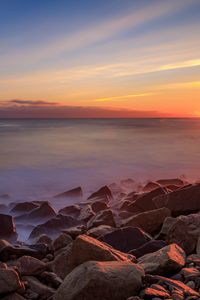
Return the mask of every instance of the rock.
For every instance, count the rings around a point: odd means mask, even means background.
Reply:
[[[186,182],[179,178],[174,178],[170,179],[162,179],[155,181],[162,186],[164,186],[175,185],[180,187],[184,185]]]
[[[63,192],[54,196],[54,198],[64,198],[62,197],[71,198],[81,198],[83,196],[83,192],[81,187],[77,187],[75,188],[74,188],[70,190]]]
[[[154,181],[149,181],[149,183],[148,181],[144,187],[143,186],[143,191],[146,192],[150,192],[160,187],[160,184]]]
[[[42,224],[35,227],[31,233],[29,237],[29,239],[32,239],[37,237],[41,235],[42,234],[46,234],[49,236],[53,237],[58,234],[58,233],[64,229],[77,225],[77,220],[70,216],[65,216],[60,214],[53,218]]]
[[[101,211],[109,209],[109,208],[106,202],[100,200],[98,201],[98,200],[96,201],[92,203],[91,202],[91,207],[93,211],[93,212],[97,213]]]
[[[91,261],[83,264],[76,268],[66,277],[64,281],[56,292],[53,300],[62,300],[66,298],[66,294],[68,300],[84,299],[91,300],[112,300],[122,300],[126,299],[132,295],[137,295],[138,292],[142,285],[142,277],[144,274],[143,270],[137,265],[125,262],[95,262]]]
[[[32,202],[21,202],[19,203],[14,204],[16,205],[11,205],[13,206],[10,212],[13,214],[14,212],[14,214],[18,214],[18,215],[23,213],[27,213],[30,212],[35,209],[39,207],[38,206],[36,203]]]
[[[195,288],[195,282],[193,281],[188,281],[186,284],[187,286],[194,290]]]
[[[165,188],[160,187],[158,188],[153,190],[149,192],[139,195],[135,201],[128,206],[127,210],[133,212],[143,212],[156,209],[157,208],[153,201],[152,202],[153,198],[154,198],[160,195],[164,195],[168,193],[167,192]]]
[[[17,273],[12,269],[0,269],[0,295],[17,291],[19,289],[23,288],[23,284],[21,282]]]
[[[154,198],[153,201],[157,208],[166,207],[170,209],[172,213],[173,216],[177,216],[183,214],[189,214],[200,211],[200,200],[199,202],[200,194],[200,184],[196,184],[188,187],[183,188],[167,194],[159,196]]]
[[[169,209],[165,208],[161,208],[159,209],[153,210],[141,213],[133,216],[123,221],[123,226],[129,226],[138,227],[147,232],[152,234],[158,231],[166,217],[169,217],[171,213]]]
[[[0,222],[1,226],[0,227],[0,239],[4,239],[11,241],[15,241],[17,238],[16,228],[14,222],[13,217],[9,215],[4,214],[0,214]]]
[[[67,206],[64,208],[60,209],[58,213],[66,215],[75,216],[73,217],[78,217],[80,213],[81,208],[80,207],[79,205],[70,205],[72,206]]]
[[[200,214],[190,214],[192,215],[176,217],[176,221],[171,222],[173,223],[169,228],[166,239],[169,243],[176,243],[185,250],[186,253],[189,254],[194,253],[196,248],[198,239],[200,235]]]
[[[120,213],[119,211],[118,217],[123,220],[124,219],[126,219],[132,217],[133,213],[126,211],[121,211]]]
[[[158,285],[155,284],[150,287],[146,288],[144,291],[145,298],[150,298],[150,299],[154,297],[158,297],[162,299],[165,298],[170,298],[170,294],[169,293],[166,289],[159,285]]]
[[[200,277],[200,270],[196,269],[198,268],[191,267],[189,268],[183,268],[180,273],[182,276],[183,274],[184,279],[188,281],[188,280],[192,280],[196,277]]]
[[[90,200],[95,198],[99,199],[98,198],[102,199],[100,198],[107,199],[112,199],[112,195],[111,190],[106,186],[101,187],[98,191],[97,191],[91,194],[88,198],[88,200]]]
[[[52,239],[47,235],[45,234],[43,234],[36,240],[36,244],[44,244],[51,245],[52,241]]]
[[[143,245],[147,242],[151,240],[151,237],[142,230],[140,228],[130,227],[123,227],[125,228],[116,229],[113,231],[104,235],[99,238],[101,241],[110,245],[114,248],[118,250],[126,253],[133,249],[137,248]]]
[[[185,253],[179,246],[175,244],[171,244],[171,245],[165,247],[153,253],[147,254],[143,256],[138,259],[138,263],[143,267],[146,273],[153,274],[159,274],[163,275],[175,272],[179,270],[184,266],[186,262],[186,258]]]
[[[11,293],[13,294],[9,294],[3,297],[1,297],[1,300],[26,300],[24,297],[17,293]]]
[[[70,257],[71,253],[72,244],[69,244],[68,246],[62,249],[61,249],[60,253],[58,253],[52,262],[50,262],[48,266],[52,272],[56,274],[59,278],[64,279],[67,274],[71,271],[70,261]]]
[[[167,246],[167,243],[165,241],[159,240],[150,240],[150,241],[144,244],[136,249],[131,250],[129,253],[135,256],[138,258],[146,254],[152,253],[161,249],[166,246]]]
[[[62,230],[62,232],[71,236],[72,238],[73,239],[74,239],[81,234],[84,234],[86,230],[86,227],[83,225],[79,225],[81,226],[71,227],[67,229]]]
[[[114,217],[112,211],[110,209],[106,209],[108,210],[101,211],[98,213],[88,221],[87,226],[88,229],[102,225],[108,225],[112,227],[114,227],[116,226]]]
[[[68,245],[72,242],[72,240],[71,236],[64,233],[62,233],[53,241],[52,246],[53,250],[56,251],[67,246]]]
[[[192,262],[193,266],[197,265],[196,266],[200,267],[200,256],[196,254],[191,254],[193,255],[189,255],[187,258],[187,263],[191,264]]]
[[[91,236],[98,239],[99,238],[104,235],[113,231],[117,229],[115,228],[114,228],[108,225],[101,225],[90,229],[87,231],[87,235]]]
[[[197,255],[200,255],[200,235],[199,235],[196,246],[196,251]]]
[[[135,181],[131,178],[126,178],[128,179],[124,179],[120,181],[120,185],[125,188],[132,189],[135,187]]]
[[[20,258],[19,257],[17,264],[17,265],[19,269],[21,274],[24,275],[38,275],[42,273],[46,268],[46,264],[40,260],[37,259],[33,257],[28,256],[24,256]]]
[[[49,202],[43,202],[40,206],[31,211],[30,213],[19,216],[15,218],[17,222],[22,221],[38,221],[42,220],[43,222],[48,220],[56,216],[56,212],[55,211]]]
[[[32,276],[25,276],[24,275],[23,280],[27,281],[30,289],[32,291],[35,293],[37,293],[39,296],[38,300],[43,300],[48,299],[54,295],[55,291],[56,290],[52,288],[47,286],[39,281],[38,279]]]
[[[171,226],[176,222],[176,218],[170,217],[166,217],[164,221],[160,232],[159,233],[156,238],[159,239],[166,239],[168,233]]]
[[[1,213],[5,213],[7,210],[7,206],[4,204],[0,204],[0,211]]]
[[[71,256],[70,257],[70,261],[71,269],[72,269],[77,266],[84,262],[92,260],[99,261],[135,261],[134,256],[130,256],[127,254],[121,252],[104,243],[93,238],[85,235],[80,235],[82,236],[77,237],[72,246]]]
[[[54,273],[53,272],[49,272],[45,271],[46,272],[43,272],[40,276],[44,282],[48,285],[50,284],[52,287],[56,289],[62,284],[63,280]]]
[[[95,214],[90,205],[88,204],[86,205],[81,209],[80,214],[78,218],[78,220],[85,223],[89,221],[94,215],[95,217]]]

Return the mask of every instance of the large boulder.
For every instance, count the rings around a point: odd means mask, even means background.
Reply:
[[[148,211],[146,212],[140,213],[129,218],[123,221],[123,226],[129,226],[138,227],[145,231],[146,232],[151,234],[155,233],[159,230],[165,219],[165,218],[170,216],[171,214],[170,210],[169,209],[164,207],[164,208],[157,209]]]
[[[57,251],[61,249],[66,247],[67,246],[72,242],[72,238],[69,234],[63,233],[62,233],[53,241],[52,245],[52,249],[55,251]]]
[[[170,178],[168,179],[160,179],[156,181],[159,184],[166,187],[167,186],[171,185],[175,185],[180,187],[184,185],[185,183],[186,185],[186,181],[183,180],[179,178]]]
[[[135,261],[135,257],[131,255],[126,254],[119,251],[106,244],[91,237],[86,235],[79,235],[73,243],[71,251],[71,253],[69,261],[71,268],[72,269],[86,261],[124,261],[128,262]]]
[[[74,269],[65,279],[55,294],[54,300],[64,300],[62,299],[75,300],[79,299],[96,300],[124,300],[133,295],[137,295],[142,285],[142,277],[144,274],[143,270],[137,265],[125,262],[96,262],[87,262]]]
[[[30,256],[24,256],[18,259],[17,265],[20,271],[20,274],[25,275],[38,275],[42,273],[46,268],[46,264],[42,261]]]
[[[190,214],[192,215],[184,216],[180,216],[175,219],[176,220],[172,222],[171,226],[169,226],[166,239],[170,243],[176,243],[185,250],[186,253],[189,254],[194,253],[196,248],[198,239],[200,235],[200,214]]]
[[[91,206],[92,210],[96,213],[100,212],[100,211],[109,209],[109,208],[106,202],[101,200],[98,200],[93,202],[92,201]]]
[[[154,198],[160,195],[164,195],[167,194],[167,190],[165,188],[159,187],[158,188],[146,193],[139,195],[135,201],[128,206],[127,210],[133,212],[141,212],[146,211],[153,210],[157,208],[153,201],[152,202],[153,198]]]
[[[38,208],[39,205],[33,202],[19,202],[21,203],[12,204],[12,208],[10,212],[12,214],[13,214],[17,215],[26,213],[30,212],[35,209]]]
[[[18,274],[12,269],[4,269],[0,268],[0,295],[17,291],[17,290],[22,288],[23,286],[23,285],[20,280]]]
[[[80,213],[78,217],[78,220],[83,223],[87,223],[94,215],[95,217],[95,214],[93,210],[92,209],[91,205],[87,204],[85,205],[81,208]]]
[[[46,234],[51,237],[54,237],[59,234],[59,232],[70,227],[77,225],[77,220],[70,216],[65,216],[60,214],[55,217],[40,225],[37,225],[32,231],[29,237],[29,239],[33,239],[43,234]]]
[[[200,211],[200,184],[195,184],[197,185],[187,186],[183,188],[164,195],[159,196],[154,198],[153,201],[157,208],[166,207],[170,209],[172,213],[173,216],[177,216],[183,214],[189,214],[194,213]]]
[[[99,212],[88,221],[87,226],[88,229],[102,225],[108,225],[112,227],[115,227],[116,225],[112,210],[108,209]]]
[[[50,299],[54,294],[56,290],[46,285],[40,281],[36,278],[32,276],[23,276],[23,280],[27,282],[29,287],[31,291],[37,295],[39,296],[35,299],[42,300]]]
[[[75,188],[74,188],[70,190],[60,193],[54,196],[54,198],[64,198],[62,197],[67,198],[81,198],[83,196],[83,192],[81,187],[77,187]]]
[[[15,226],[13,217],[9,215],[4,214],[0,214],[0,239],[4,239],[5,238],[6,240],[10,240],[12,241],[17,239],[16,227]]]
[[[71,216],[78,217],[80,213],[81,208],[80,207],[79,205],[69,205],[71,206],[67,206],[63,208],[58,211],[59,214],[69,215]]]
[[[186,256],[184,250],[177,245],[176,244],[172,244],[170,245],[165,247],[153,253],[150,253],[143,256],[138,259],[138,263],[144,268],[145,272],[145,273],[152,274],[167,275],[174,272],[179,271],[185,265],[186,261]]]
[[[164,247],[168,245],[167,244],[165,241],[161,240],[150,240],[150,241],[144,244],[136,249],[131,250],[129,253],[132,254],[138,258],[145,255],[145,254],[152,253],[159,250]]]
[[[135,227],[126,227],[122,228],[116,229],[115,230],[102,236],[99,238],[101,241],[106,243],[110,245],[114,248],[118,250],[126,253],[133,249],[137,248],[143,245],[147,242],[151,240],[151,238],[149,235],[139,228]]]
[[[97,199],[95,198],[100,199],[98,198],[103,199],[101,198],[106,199],[112,199],[112,195],[111,190],[106,186],[104,186],[102,187],[98,190],[90,195],[88,198],[88,200],[95,199],[93,200]]]
[[[87,231],[87,235],[91,236],[98,239],[99,238],[102,236],[106,235],[106,234],[114,231],[115,230],[117,229],[115,228],[114,228],[108,225],[101,225],[90,229]]]

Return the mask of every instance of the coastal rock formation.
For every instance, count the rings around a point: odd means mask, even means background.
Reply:
[[[4,214],[0,214],[0,239],[2,239],[6,238],[8,240],[16,240],[17,236],[16,229],[14,222],[14,220],[12,216]]]
[[[88,200],[106,199],[107,199],[107,203],[109,200],[110,199],[112,199],[112,195],[111,190],[106,186],[101,187],[99,190],[98,190],[90,195],[88,198]]]
[[[74,188],[70,190],[60,193],[54,196],[54,198],[64,198],[62,197],[67,198],[81,198],[83,196],[83,192],[81,187],[77,187],[75,188]]]
[[[3,293],[4,294],[17,291],[17,290],[22,288],[23,286],[22,282],[21,282],[17,273],[12,269],[4,269],[0,268],[0,297]]]
[[[102,225],[107,225],[113,227],[117,226],[116,225],[113,213],[110,209],[109,209],[98,212],[98,213],[93,217],[88,221],[87,226],[88,229]]]

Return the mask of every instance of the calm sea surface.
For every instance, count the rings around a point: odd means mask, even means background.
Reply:
[[[88,192],[102,184],[113,182],[130,177],[138,181],[163,177],[171,177],[184,175],[191,179],[200,179],[200,120],[196,119],[86,119],[60,120],[6,120],[0,119],[0,194],[9,193],[14,198],[21,199],[25,197],[39,197],[50,196],[58,192],[80,185]]]

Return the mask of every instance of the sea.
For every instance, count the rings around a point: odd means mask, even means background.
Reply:
[[[123,179],[131,178],[139,183],[162,178],[182,177],[191,180],[199,180],[200,176],[200,119],[155,119],[0,119],[0,197],[5,198],[5,193],[11,201],[26,201],[30,199],[49,199],[56,194],[81,185],[86,195],[103,185],[118,182]]]

